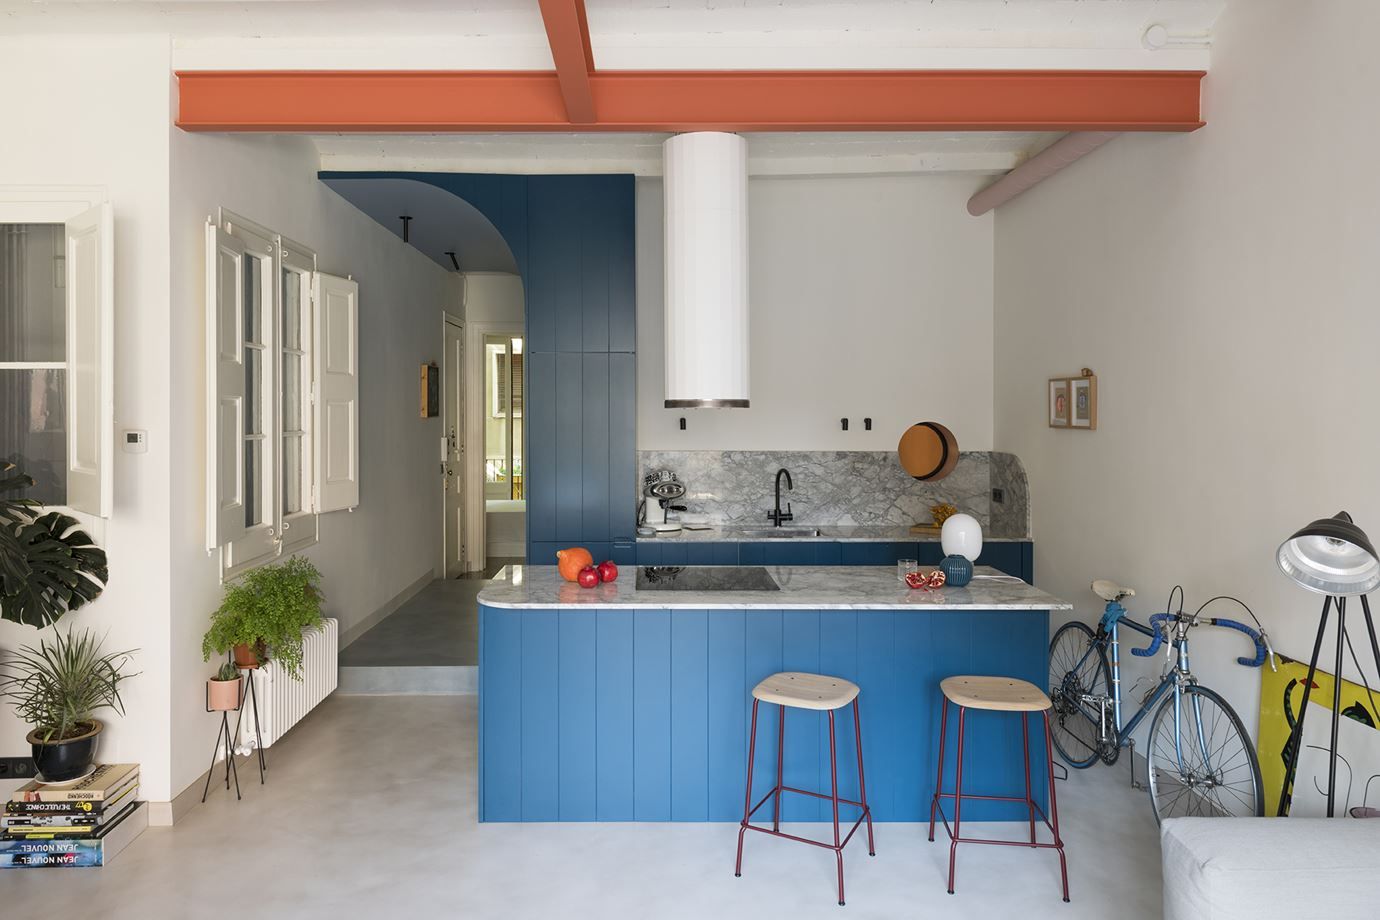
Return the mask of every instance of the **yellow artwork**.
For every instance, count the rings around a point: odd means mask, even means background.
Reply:
[[[1343,717],[1339,731],[1338,746],[1336,813],[1343,816],[1352,807],[1380,804],[1380,718],[1377,713],[1380,691],[1343,679],[1341,699]],[[1258,749],[1267,815],[1276,815],[1290,752],[1287,747],[1292,729],[1298,718],[1308,671],[1308,665],[1279,655],[1277,672],[1262,667],[1260,719],[1258,729]],[[1325,816],[1334,675],[1317,670],[1314,679],[1293,788],[1290,813],[1296,816]]]

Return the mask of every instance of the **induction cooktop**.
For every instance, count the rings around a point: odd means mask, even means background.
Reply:
[[[757,566],[645,566],[637,568],[635,588],[640,591],[780,591],[779,587],[765,567]]]

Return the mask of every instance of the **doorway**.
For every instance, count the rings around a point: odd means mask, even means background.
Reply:
[[[524,391],[523,334],[510,331],[486,333],[483,338],[484,381],[482,410],[484,431],[483,486],[485,513],[485,559],[515,559],[525,554],[525,524],[523,395]]]

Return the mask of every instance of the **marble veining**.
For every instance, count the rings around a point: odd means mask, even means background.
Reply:
[[[854,526],[798,525],[819,530],[819,536],[799,534],[769,537],[753,532],[774,530],[769,522],[761,525],[754,523],[747,527],[715,526],[705,529],[687,529],[650,535],[638,535],[637,542],[725,543],[738,542],[759,543],[768,542],[883,543],[938,543],[940,539],[938,532],[912,533],[908,525],[862,525]],[[1021,536],[997,536],[984,532],[984,543],[1021,542],[1029,538]],[[785,529],[797,526],[793,521],[785,525]]]
[[[783,466],[791,472],[795,489],[782,494],[783,505],[789,500],[794,518],[792,526],[882,527],[905,528],[932,520],[930,506],[946,502],[977,518],[991,538],[1021,539],[1029,534],[1025,474],[1016,456],[982,451],[963,452],[951,475],[937,482],[919,482],[904,472],[894,451],[828,452],[780,451],[640,451],[639,456],[639,482],[647,469],[672,469],[688,489],[684,501],[690,514],[698,515],[713,526],[736,529],[767,527],[766,512],[774,506],[774,473]],[[994,467],[1006,499],[994,512],[990,491],[994,484]]]
[[[1072,605],[987,566],[978,566],[973,580],[965,588],[911,589],[898,580],[893,566],[826,567],[816,566],[766,566],[780,590],[775,592],[707,591],[646,592],[636,590],[634,573],[626,570],[617,582],[587,589],[563,580],[554,566],[508,566],[478,594],[479,604],[495,608],[528,608],[735,609],[798,609],[967,611],[1016,610],[1044,611],[1072,609]]]

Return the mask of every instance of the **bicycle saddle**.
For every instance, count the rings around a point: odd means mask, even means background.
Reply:
[[[1111,602],[1119,601],[1124,598],[1136,596],[1133,588],[1120,585],[1110,580],[1099,579],[1093,581],[1091,585],[1092,591],[1103,600]]]

